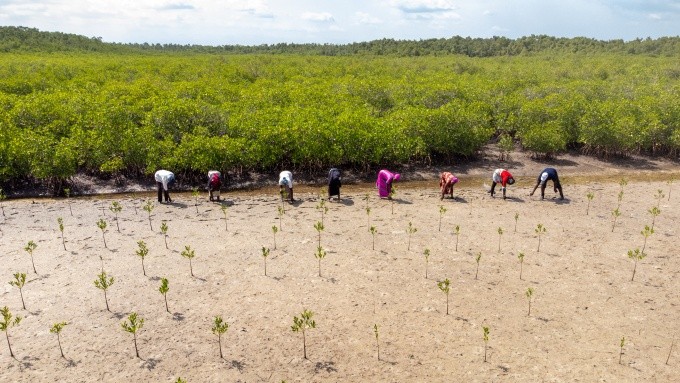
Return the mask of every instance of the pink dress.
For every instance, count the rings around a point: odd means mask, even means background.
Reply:
[[[389,197],[393,181],[398,181],[400,178],[400,174],[391,172],[383,168],[378,174],[376,185],[380,198],[385,198]]]

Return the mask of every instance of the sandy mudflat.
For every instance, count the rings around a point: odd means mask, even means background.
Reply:
[[[120,195],[109,198],[72,199],[73,216],[66,200],[11,200],[4,203],[5,218],[0,217],[0,305],[25,318],[9,332],[16,359],[11,358],[4,338],[0,344],[0,382],[175,381],[179,375],[191,382],[314,382],[553,382],[680,382],[680,257],[678,250],[680,184],[632,177],[624,190],[620,216],[612,233],[612,214],[620,187],[615,180],[572,183],[569,175],[563,177],[567,201],[554,200],[551,188],[545,201],[528,196],[531,181],[524,180],[509,189],[510,200],[490,199],[479,182],[462,182],[454,200],[439,201],[436,189],[400,187],[394,205],[370,193],[370,224],[378,228],[373,251],[363,190],[346,188],[343,203],[329,203],[320,245],[328,252],[321,264],[321,278],[314,255],[318,239],[314,225],[320,218],[317,194],[298,192],[299,204],[287,205],[274,250],[273,225],[279,226],[276,189],[246,194],[227,193],[228,231],[219,204],[200,199],[197,213],[192,196],[175,194],[173,205],[156,205],[151,217],[153,231],[141,206],[145,200]],[[647,257],[638,263],[634,282],[630,282],[634,263],[626,255],[628,250],[644,245],[641,230],[653,220],[647,209],[657,205],[656,190],[663,191],[654,233],[646,242]],[[291,332],[292,318],[306,308],[313,311],[317,327],[307,332],[308,360],[303,359],[302,334]],[[121,323],[133,310],[146,320],[138,335],[141,360],[135,357],[132,335],[121,330]],[[106,311],[103,293],[92,284],[102,266],[116,279],[108,294],[111,312]],[[216,336],[211,333],[212,319],[219,314],[231,325],[223,340],[224,359],[220,359]],[[23,289],[27,309],[23,311],[18,289],[8,284],[15,272],[27,272],[29,281]],[[48,331],[51,324],[69,321],[61,336],[66,359],[60,357],[56,336]],[[150,248],[144,277],[140,258],[134,254],[140,239]],[[450,314],[446,315],[446,297],[436,284],[447,277],[451,281]],[[125,207],[119,217],[120,233],[107,206],[116,199]],[[167,313],[159,289],[161,276],[169,279],[168,301],[171,313]],[[179,255],[186,244],[196,251],[191,278],[188,260]],[[30,239],[38,244],[33,256],[38,274],[33,273],[29,254],[22,249]],[[103,217],[108,221],[106,249],[96,222]],[[63,250],[56,218],[63,216],[67,251]],[[484,362],[483,326],[489,326],[488,362]],[[168,250],[158,229],[163,220],[169,225]],[[539,222],[547,228],[539,248],[534,230]],[[271,247],[266,276],[260,248]],[[380,361],[376,355],[375,323],[379,325]],[[677,341],[669,365],[665,364],[673,336]],[[534,288],[530,317],[525,291]],[[521,278],[517,253],[526,253]],[[621,365],[619,361],[620,337],[626,338]],[[431,250],[426,279],[424,249]],[[588,191],[596,194],[586,215]],[[417,230],[409,240],[407,229],[409,221]],[[439,231],[439,205],[446,207]],[[452,229],[459,224],[458,250]],[[477,280],[475,255],[481,254]],[[500,252],[498,228],[503,228]]]

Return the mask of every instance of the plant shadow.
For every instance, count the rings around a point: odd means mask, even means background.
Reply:
[[[238,369],[237,370],[241,373],[242,373],[245,367],[245,363],[241,361],[233,360],[230,363],[232,368]]]
[[[325,362],[317,362],[315,365],[315,373],[319,373],[321,371],[325,371],[329,373],[338,371],[336,367],[335,366],[335,362],[329,361]]]
[[[116,313],[112,313],[115,318],[119,320],[125,318],[127,314],[119,312],[114,312]]]
[[[36,357],[26,356],[25,355],[20,362],[20,369],[21,371],[28,370],[33,370],[34,368],[34,361],[39,361],[40,359]]]
[[[185,316],[182,313],[176,312],[174,313],[173,314],[172,319],[176,321],[183,321],[185,320]]]
[[[147,358],[149,359],[143,360],[145,362],[142,364],[142,368],[143,367],[150,371],[155,369],[156,365],[161,361],[160,359],[152,358]]]
[[[76,366],[82,362],[80,360],[78,361],[77,362],[72,359],[67,359],[65,358],[67,362],[66,367],[72,368],[73,367],[78,367]]]

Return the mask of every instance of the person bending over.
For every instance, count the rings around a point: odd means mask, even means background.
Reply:
[[[291,203],[294,202],[293,193],[293,177],[291,171],[282,171],[279,176],[280,193],[282,201],[284,200],[284,188],[285,186],[288,196],[287,198]]]
[[[545,190],[548,182],[550,179],[553,183],[554,191],[556,194],[559,190],[560,197],[560,201],[564,199],[562,187],[556,169],[552,168],[545,168],[539,175],[535,186],[532,191],[529,195],[532,196],[540,184],[541,190],[541,199],[545,199]]]
[[[440,182],[441,196],[440,200],[443,200],[446,194],[449,194],[451,199],[453,199],[453,191],[454,185],[458,183],[459,179],[449,172],[443,172],[440,176]]]
[[[503,199],[506,199],[506,185],[513,185],[515,181],[511,173],[505,169],[497,169],[493,172],[492,179],[492,183],[491,188],[488,192],[493,198],[495,194],[495,189],[496,185],[500,183],[502,188]]]
[[[175,176],[172,172],[165,170],[161,169],[156,172],[154,176],[155,180],[157,184],[158,198],[158,202],[162,203],[164,198],[165,202],[169,203],[173,202],[172,201],[169,194],[169,187],[173,185],[175,181]]]

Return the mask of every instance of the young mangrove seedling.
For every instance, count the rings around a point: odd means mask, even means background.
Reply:
[[[2,214],[4,218],[5,217],[4,206],[4,201],[5,201],[7,197],[2,188],[0,188],[0,209],[2,210]]]
[[[73,215],[70,198],[71,192],[70,188],[64,188],[63,190],[67,200],[67,204],[68,204],[71,216],[73,216]]]
[[[60,334],[63,329],[69,323],[65,322],[59,322],[53,324],[49,331],[52,333],[57,335],[58,343],[58,344],[62,358],[66,358],[65,357],[62,346],[60,340]]]
[[[497,231],[499,235],[498,250],[499,254],[501,251],[501,243],[503,232],[503,231],[502,227],[498,227]]]
[[[0,322],[0,331],[5,332],[8,346],[9,348],[11,358],[15,358],[15,355],[13,353],[10,342],[8,332],[11,327],[18,326],[20,323],[22,318],[19,316],[13,317],[8,307],[4,306],[0,311],[1,316],[2,314],[2,319]]]
[[[31,259],[32,265],[35,274],[36,273],[37,275],[37,272],[34,264],[33,253],[36,248],[37,248],[37,244],[33,241],[31,239],[24,248],[25,251],[29,253]]]
[[[669,363],[669,362],[673,348],[675,340],[675,338],[673,338],[672,341],[667,358],[665,364],[668,365]]]
[[[621,216],[621,213],[618,207],[612,211],[613,223],[612,227],[612,231],[613,233],[615,228],[616,222],[618,217]]]
[[[64,233],[64,228],[63,219],[60,217],[58,217],[57,220],[59,229],[61,233],[62,244],[65,251],[66,251]]]
[[[105,271],[102,271],[97,277],[97,278],[94,282],[95,287],[102,290],[104,294],[106,306],[107,311],[111,311],[109,307],[107,295],[107,291],[114,283],[114,277],[112,276],[109,277]]]
[[[264,260],[264,275],[267,276],[267,259],[270,253],[270,249],[268,248],[262,247],[261,252],[262,252],[262,256]]]
[[[222,204],[221,206],[221,210],[224,216],[225,224],[225,231],[228,231],[228,221],[227,219],[228,207],[226,204]]]
[[[294,332],[301,332],[303,336],[303,354],[305,359],[307,359],[306,346],[306,332],[307,330],[316,328],[316,324],[313,319],[313,312],[305,309],[302,313],[300,317],[294,316],[293,320],[293,324],[290,329]]]
[[[133,312],[128,315],[127,321],[124,321],[120,324],[124,331],[128,332],[133,334],[134,345],[137,358],[141,358],[139,354],[137,343],[137,332],[143,328],[144,324],[144,319],[138,316],[137,312]]]
[[[589,208],[591,203],[594,198],[594,194],[592,192],[588,192],[586,195],[588,201],[587,206],[586,215],[589,215]]]
[[[440,205],[439,210],[439,226],[438,231],[441,231],[441,227],[442,219],[447,210],[443,205]]]
[[[517,211],[514,216],[515,223],[514,227],[514,231],[512,232],[516,233],[518,220],[520,215],[519,214]]]
[[[177,383],[187,383],[187,381],[186,380],[181,378],[182,377],[178,377],[176,381],[174,382]]]
[[[638,248],[637,248],[633,250],[628,250],[628,255],[629,259],[633,259],[634,261],[634,268],[631,280],[633,282],[634,278],[638,261],[643,259],[646,257],[646,253],[645,253]]]
[[[483,329],[484,351],[484,362],[487,362],[487,353],[489,337],[489,327],[483,326],[482,325]]]
[[[427,248],[425,248],[423,253],[425,258],[426,263],[425,270],[425,277],[427,280],[428,276],[428,266],[429,262],[430,250]]]
[[[457,224],[454,228],[453,234],[457,237],[456,238],[455,250],[457,253],[458,241],[459,243],[460,226],[458,225]]]
[[[117,231],[120,232],[118,217],[118,215],[122,210],[122,205],[117,201],[112,201],[110,208],[109,206],[110,211],[114,213],[114,217],[117,227]]]
[[[318,274],[320,278],[321,276],[321,260],[325,258],[326,254],[326,251],[320,246],[318,246],[317,249],[316,253],[314,254],[316,259],[318,259]]]
[[[213,325],[212,330],[213,334],[217,335],[220,355],[220,358],[223,359],[223,356],[221,344],[221,338],[223,334],[227,332],[229,325],[227,322],[224,322],[221,316],[215,316],[213,321]]]
[[[169,291],[169,282],[167,278],[162,278],[161,280],[161,284],[158,290],[164,297],[166,309],[166,310],[169,314],[170,312],[167,299],[167,294]]]
[[[373,328],[376,341],[377,353],[377,358],[379,362],[380,360],[380,356],[379,337],[379,328],[377,324],[376,325],[375,323]]]
[[[186,258],[189,260],[190,266],[190,273],[192,277],[194,277],[192,264],[192,260],[195,256],[195,252],[194,250],[189,247],[191,246],[186,245],[184,250],[181,252],[181,256]]]
[[[314,224],[314,227],[318,233],[318,247],[322,246],[321,245],[321,233],[324,229],[324,225],[322,222],[318,221]]]
[[[369,230],[372,236],[372,250],[375,250],[375,236],[377,232],[377,230],[375,226],[370,226],[370,228]]]
[[[622,362],[622,358],[623,350],[625,343],[625,336],[622,336],[621,340],[620,341],[620,349],[619,360],[619,364],[623,363]]]
[[[651,227],[652,231],[654,229],[655,221],[656,217],[660,215],[661,211],[658,207],[653,207],[647,211],[651,214],[653,219]]]
[[[326,205],[325,207],[325,201],[324,199],[320,199],[320,201],[318,205],[316,207],[317,210],[320,211],[321,217],[321,222],[323,225],[325,214],[327,213],[329,209]]]
[[[160,228],[161,234],[162,234],[164,238],[164,242],[166,247],[167,250],[168,248],[167,240],[168,234],[168,226],[166,222],[167,221],[162,221]]]
[[[276,237],[276,235],[278,231],[278,228],[275,224],[274,226],[273,224],[272,229],[274,240],[274,250],[278,249],[277,248]]]
[[[146,244],[143,240],[141,240],[137,242],[138,246],[138,248],[136,251],[136,255],[140,257],[143,269],[143,273],[145,277],[146,276],[144,262],[145,257],[149,254],[149,250]]]
[[[393,216],[394,212],[394,203],[395,199],[394,197],[396,194],[396,187],[392,186],[390,191],[388,195],[388,199],[390,200],[391,204],[391,213]]]
[[[200,193],[198,188],[197,187],[193,187],[195,188],[192,188],[192,196],[194,197],[195,201],[195,203],[196,213],[199,214],[198,205],[198,201]]]
[[[366,207],[365,209],[367,216],[367,227],[371,227],[370,224],[370,217],[371,209],[370,207]]]
[[[669,188],[668,193],[668,201],[670,201],[672,186],[672,184],[674,180],[672,178],[666,182]]]
[[[150,228],[153,232],[151,217],[152,212],[155,206],[152,201],[147,200],[144,206],[143,205],[143,210],[145,210],[148,214],[148,219],[150,227]]]
[[[370,196],[367,192],[362,199],[362,200],[366,201],[366,208],[370,207],[369,206],[370,198]]]
[[[528,316],[530,316],[531,311],[531,307],[532,297],[534,292],[533,288],[529,287],[525,293],[526,296],[528,300],[529,307],[528,312]]]
[[[24,273],[14,273],[14,276],[15,280],[9,282],[10,285],[15,286],[19,289],[22,303],[22,306],[24,310],[26,309],[22,290],[26,282],[26,274]]]
[[[445,293],[446,297],[446,315],[449,315],[449,301],[450,285],[450,281],[447,277],[445,280],[437,282],[437,285],[440,290]]]
[[[660,205],[661,200],[665,197],[662,190],[658,188],[657,193],[655,196],[655,199],[657,199],[657,209]]]
[[[538,245],[537,252],[540,252],[541,237],[547,230],[540,222],[535,229],[535,231],[538,237]]]
[[[479,267],[480,262],[481,258],[481,252],[478,252],[476,256],[475,255],[475,260],[477,265],[476,269],[475,280],[477,280]]]
[[[653,234],[654,234],[654,229],[649,227],[648,225],[645,225],[644,229],[641,232],[644,238],[644,242],[643,244],[642,251],[643,253],[646,247],[647,238]]]
[[[408,228],[407,227],[408,237],[408,245],[407,250],[411,251],[410,250],[411,237],[416,231],[417,233],[417,228],[416,228],[411,224],[413,223],[409,221]]]
[[[283,206],[278,206],[279,227],[279,230],[282,230],[282,223],[283,217],[285,214],[285,208],[284,210]]]
[[[618,201],[617,210],[621,206],[624,193],[622,189],[618,194]]]
[[[523,252],[519,252],[518,257],[518,259],[520,263],[520,280],[522,280],[523,263],[525,255]]]
[[[107,222],[102,218],[100,218],[97,222],[96,224],[99,229],[101,230],[104,244],[105,246],[106,249],[107,247],[107,246],[105,238],[105,231],[107,227]]]

